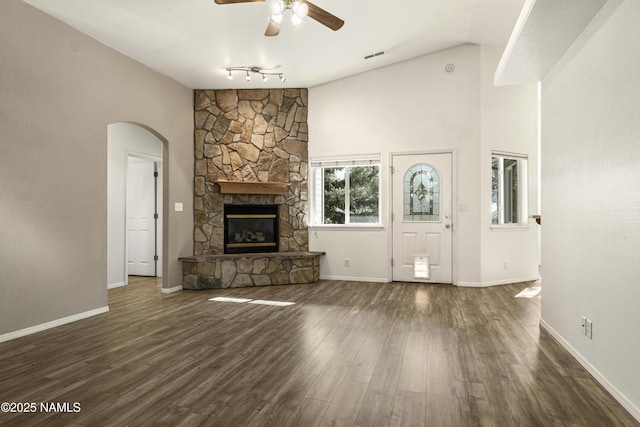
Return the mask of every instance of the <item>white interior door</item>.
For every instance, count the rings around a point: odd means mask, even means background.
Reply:
[[[428,154],[392,155],[393,176],[392,181],[393,242],[392,247],[393,255],[392,279],[397,281],[440,283],[452,284],[452,232],[453,228],[452,215],[452,153],[447,153]]]
[[[155,276],[155,263],[154,261],[156,240],[155,231],[155,188],[154,161],[129,157],[127,176],[127,266],[129,275]]]

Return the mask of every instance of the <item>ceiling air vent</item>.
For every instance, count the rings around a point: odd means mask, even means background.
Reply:
[[[381,51],[379,52],[365,56],[364,58],[365,60],[373,58],[379,56],[383,55],[385,52],[383,51]]]

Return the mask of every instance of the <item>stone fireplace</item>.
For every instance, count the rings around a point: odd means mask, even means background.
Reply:
[[[308,234],[307,225],[308,205],[307,182],[308,160],[307,89],[260,90],[195,90],[195,110],[194,255],[215,255],[224,253],[224,205],[279,205],[279,252],[308,251]],[[275,191],[263,191],[258,193],[240,190],[222,192],[220,182],[239,183],[261,185],[282,185]]]
[[[307,181],[308,161],[307,89],[258,90],[198,90],[194,91],[195,147],[194,215],[194,256],[180,258],[183,264],[183,289],[202,289],[308,283],[319,280],[319,252],[308,252],[308,231],[307,227],[308,205]],[[258,225],[247,220],[250,215],[258,216]],[[257,209],[252,213],[245,213],[244,208]],[[267,230],[274,229],[273,238]]]

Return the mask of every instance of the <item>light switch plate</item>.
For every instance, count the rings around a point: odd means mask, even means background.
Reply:
[[[178,212],[182,212],[183,210],[183,203],[175,203],[175,211]]]

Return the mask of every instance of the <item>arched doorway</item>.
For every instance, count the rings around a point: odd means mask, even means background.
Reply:
[[[163,243],[163,194],[164,182],[162,170],[164,146],[166,141],[154,131],[140,124],[121,122],[108,125],[107,218],[107,287],[112,288],[127,285],[129,274],[161,277],[163,273],[162,265]],[[147,212],[150,202],[154,212]],[[148,170],[153,175],[142,179],[146,174]],[[144,263],[149,264],[145,270]]]

